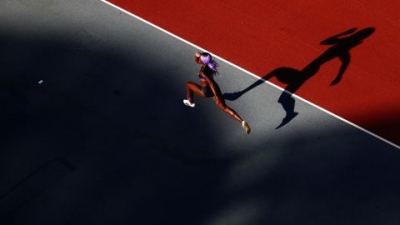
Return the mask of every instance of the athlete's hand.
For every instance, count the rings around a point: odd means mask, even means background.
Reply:
[[[195,54],[195,62],[197,63],[201,63],[199,61],[201,54],[198,50]]]
[[[215,96],[214,95],[214,100],[217,105],[221,102],[219,98]]]

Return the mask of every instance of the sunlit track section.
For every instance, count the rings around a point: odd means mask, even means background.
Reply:
[[[324,108],[309,101],[295,94],[291,93],[275,84],[269,81],[263,79],[259,76],[231,62],[215,54],[211,51],[205,49],[176,35],[134,14],[120,7],[105,0],[100,1],[120,11],[125,13],[138,20],[179,40],[186,44],[191,46],[199,50],[204,51],[210,52],[214,57],[223,62],[249,75],[258,80],[262,80],[265,83],[281,91],[285,92],[290,95],[294,98],[306,103],[313,107],[314,107],[352,126],[390,145],[400,150],[400,146],[362,127],[344,118],[339,116],[334,113],[329,111]]]

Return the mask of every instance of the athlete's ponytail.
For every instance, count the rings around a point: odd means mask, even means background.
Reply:
[[[204,65],[206,65],[212,70],[215,72],[217,72],[217,67],[219,66],[216,61],[212,59],[212,56],[208,53],[201,53],[200,58]]]

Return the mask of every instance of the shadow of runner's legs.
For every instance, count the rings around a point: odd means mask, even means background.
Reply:
[[[281,123],[276,129],[277,129],[285,125],[298,115],[298,113],[294,112],[295,100],[292,96],[304,83],[317,74],[321,66],[333,59],[339,58],[341,65],[338,73],[330,85],[332,86],[337,84],[341,81],[342,77],[349,65],[351,59],[350,50],[362,43],[362,41],[371,35],[376,29],[372,27],[367,27],[356,32],[356,27],[328,38],[320,43],[322,45],[332,45],[320,55],[313,60],[301,70],[288,67],[281,67],[272,71],[241,91],[230,93],[225,93],[224,98],[231,101],[235,100],[247,92],[275,76],[277,80],[287,85],[285,89],[279,98],[278,101],[282,106],[286,113],[286,114]],[[341,37],[344,35],[349,35],[345,37]]]
[[[286,91],[283,91],[278,101],[282,106],[286,113],[286,117],[284,117],[281,123],[276,129],[278,129],[282,127],[288,123],[298,115],[298,114],[299,113],[294,111],[295,104],[295,100],[292,96],[292,94]]]

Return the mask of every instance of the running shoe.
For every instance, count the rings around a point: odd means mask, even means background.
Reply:
[[[242,121],[242,126],[247,134],[249,134],[251,131],[251,129],[249,125],[246,121]]]
[[[191,103],[189,100],[185,99],[183,100],[183,104],[185,104],[185,105],[193,108],[194,106],[195,108],[195,103]]]

